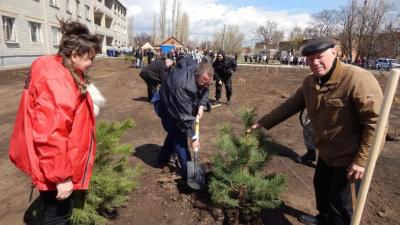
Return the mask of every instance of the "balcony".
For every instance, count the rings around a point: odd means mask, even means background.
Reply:
[[[114,5],[114,0],[105,0],[104,5],[110,10],[112,10]]]
[[[94,12],[94,21],[95,25],[100,26],[104,25],[102,23],[102,20],[103,22],[104,13],[99,10],[95,11]]]
[[[113,18],[107,15],[105,15],[105,27],[109,29],[111,29],[112,24],[113,20]]]

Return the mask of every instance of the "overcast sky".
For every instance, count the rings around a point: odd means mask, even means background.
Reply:
[[[257,26],[261,25],[267,20],[272,20],[277,22],[282,30],[289,31],[296,26],[303,28],[310,22],[311,14],[319,12],[325,9],[338,9],[342,6],[345,6],[349,0],[182,0],[182,9],[188,13],[190,24],[190,38],[200,40],[211,40],[212,34],[216,31],[222,30],[224,24],[230,24],[239,25],[242,32],[246,34],[246,42],[253,38]],[[118,0],[128,8],[128,15],[134,15],[134,20],[135,32],[139,33],[143,32],[152,33],[153,16],[156,11],[157,15],[159,11],[159,0]],[[174,0],[168,0],[167,18],[171,18],[171,8]],[[400,9],[400,0],[386,0],[395,4],[398,13]]]

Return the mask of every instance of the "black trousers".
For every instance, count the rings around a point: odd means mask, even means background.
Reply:
[[[226,96],[227,100],[231,100],[230,99],[232,95],[232,82],[231,78],[229,78],[225,80],[222,80],[222,82],[225,86],[226,92]],[[219,84],[217,81],[216,86],[216,98],[218,101],[221,97],[222,88],[222,84]]]
[[[57,193],[57,191],[40,191],[40,196],[42,200],[44,207],[44,216],[43,225],[65,225],[69,224],[69,220],[72,214],[73,206],[73,197],[72,195],[67,198],[67,199],[60,201],[56,199]]]
[[[353,212],[352,205],[352,197],[350,183],[346,178],[347,174],[346,168],[338,167],[329,167],[323,160],[319,158],[317,164],[314,176],[314,185],[316,198],[317,208],[319,212],[318,219],[318,224],[329,225],[350,225]],[[357,190],[360,183],[358,180],[355,184]]]

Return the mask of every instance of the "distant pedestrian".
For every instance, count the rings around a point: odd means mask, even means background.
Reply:
[[[222,50],[218,52],[217,57],[213,64],[214,72],[214,79],[216,82],[216,99],[215,104],[220,104],[220,101],[223,83],[225,85],[226,93],[227,104],[229,105],[231,100],[231,97],[233,93],[232,88],[232,80],[231,78],[236,71],[236,67],[237,67],[236,61],[230,58],[225,56],[225,54]]]
[[[147,58],[147,63],[149,66],[152,62],[155,55],[153,51],[150,49],[149,48],[146,54]]]
[[[137,50],[135,54],[136,62],[136,68],[140,68],[142,67],[143,53],[142,49],[140,48],[138,49]]]

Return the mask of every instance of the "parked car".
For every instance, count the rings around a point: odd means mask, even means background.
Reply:
[[[393,68],[400,68],[400,64],[394,59],[380,58],[376,60],[375,67],[378,70],[389,70]]]

